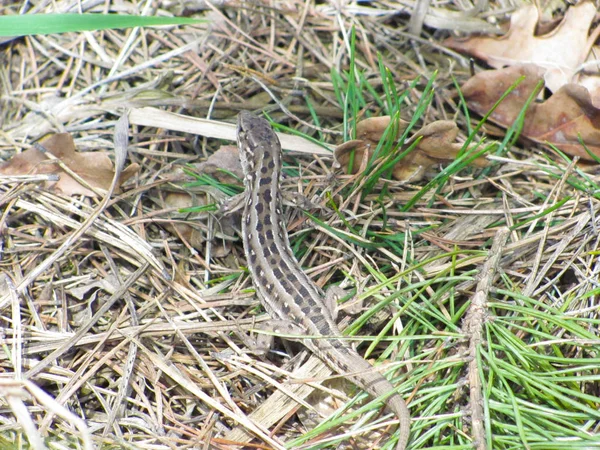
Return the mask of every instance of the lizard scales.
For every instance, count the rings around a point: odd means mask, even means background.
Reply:
[[[385,401],[390,409],[397,415],[400,421],[400,435],[396,450],[405,450],[409,438],[410,416],[406,404],[401,396],[394,392],[394,387],[349,345],[337,337],[341,335],[331,312],[325,303],[323,293],[302,270],[291,249],[283,217],[282,198],[279,185],[282,167],[282,150],[279,140],[267,121],[248,112],[241,112],[238,117],[237,135],[240,158],[244,174],[245,191],[242,224],[243,243],[249,269],[258,298],[273,319],[288,322],[308,336],[327,336],[327,339],[303,339],[302,343],[335,371],[341,374],[374,397],[389,395]]]

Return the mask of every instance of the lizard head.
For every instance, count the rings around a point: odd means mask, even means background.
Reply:
[[[272,171],[276,165],[281,154],[281,146],[278,138],[267,120],[256,116],[249,112],[245,111],[241,111],[238,116],[237,131],[238,149],[243,170],[246,178],[260,170],[267,170]]]

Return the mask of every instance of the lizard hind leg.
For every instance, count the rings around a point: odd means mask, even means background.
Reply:
[[[256,332],[254,339],[245,334],[241,334],[240,338],[253,353],[259,355],[265,355],[271,349],[273,342],[273,338],[277,336],[287,340],[297,341],[301,341],[306,332],[302,327],[292,321],[282,320],[272,320],[267,323],[258,324],[255,328]]]

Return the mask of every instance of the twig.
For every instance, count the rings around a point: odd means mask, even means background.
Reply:
[[[469,352],[470,361],[469,368],[470,403],[474,445],[477,450],[485,450],[490,448],[485,439],[482,386],[480,378],[479,355],[479,347],[483,339],[482,334],[483,323],[486,319],[487,298],[497,271],[499,261],[509,235],[509,229],[503,226],[496,234],[489,255],[482,268],[478,285],[469,310],[465,319],[463,328],[466,335],[470,337]]]

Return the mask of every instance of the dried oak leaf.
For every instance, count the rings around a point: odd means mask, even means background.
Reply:
[[[8,161],[0,164],[0,174],[13,175],[57,174],[60,181],[49,181],[45,183],[45,188],[58,192],[68,196],[75,195],[81,195],[95,197],[96,193],[84,186],[65,171],[61,165],[78,176],[92,187],[104,190],[108,190],[114,176],[114,165],[108,156],[108,152],[87,152],[83,153],[77,152],[71,135],[67,133],[52,134],[40,142],[40,143],[57,161],[38,149],[32,148],[16,155]],[[139,165],[131,164],[121,173],[117,187],[117,192],[122,184],[139,170]]]
[[[579,135],[591,152],[600,157],[600,110],[593,105],[587,88],[574,84],[567,84],[542,103],[532,102],[526,112],[521,135],[542,144],[551,143],[566,154],[592,160],[579,141]],[[488,112],[506,90],[521,77],[525,78],[500,104],[490,116],[491,120],[505,127],[509,127],[514,123],[529,97],[535,93],[536,86],[542,78],[543,70],[535,65],[522,65],[499,70],[481,72],[466,82],[462,89],[463,95],[471,108],[482,115]]]
[[[421,180],[426,174],[428,169],[437,164],[455,159],[463,145],[455,142],[459,131],[454,121],[435,121],[421,129],[405,142],[403,146],[397,149],[398,154],[408,148],[416,139],[422,138],[413,150],[394,166],[392,173],[394,179],[404,182],[415,182]],[[360,139],[348,141],[337,147],[334,152],[335,166],[348,166],[353,159],[353,164],[349,171],[354,174],[364,170],[367,162],[375,150],[391,120],[388,115],[374,118],[365,119],[357,124],[357,135]],[[401,120],[398,125],[397,136],[404,131],[409,124]],[[479,158],[472,163],[478,166],[486,166],[486,162],[483,158]]]
[[[485,61],[494,68],[502,68],[510,65],[532,63],[544,68],[546,85],[552,92],[556,92],[561,86],[572,82],[577,70],[587,59],[592,45],[588,41],[588,33],[597,9],[591,1],[584,1],[568,9],[562,22],[551,32],[541,36],[536,36],[535,31],[539,18],[538,9],[532,5],[522,7],[513,14],[509,31],[503,37],[471,37],[464,40],[449,37],[444,44],[449,48],[470,54]],[[599,75],[596,69],[595,78]]]

